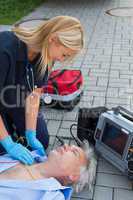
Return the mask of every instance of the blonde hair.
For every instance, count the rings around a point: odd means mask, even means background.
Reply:
[[[97,160],[96,155],[95,155],[93,147],[89,145],[88,141],[86,140],[82,142],[84,143],[83,144],[82,149],[84,150],[87,160],[87,164],[86,166],[82,166],[80,170],[80,177],[77,183],[75,184],[73,184],[74,189],[76,193],[81,192],[87,185],[89,189],[90,192],[92,189],[92,187],[94,183],[96,174]]]
[[[21,26],[15,27],[11,30],[17,35],[19,39],[26,43],[29,48],[33,48],[35,52],[39,53],[41,54],[41,58],[39,62],[38,71],[41,77],[45,74],[46,66],[51,64],[53,62],[49,59],[48,54],[48,40],[52,33],[53,35],[55,32],[60,43],[66,47],[76,51],[76,52],[80,51],[83,47],[84,43],[84,39],[83,30],[81,24],[79,20],[73,17],[69,16],[57,16],[45,21],[35,28],[31,29],[23,28],[19,27]]]

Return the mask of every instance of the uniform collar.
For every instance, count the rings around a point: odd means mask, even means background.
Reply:
[[[17,61],[23,61],[21,62],[26,61],[28,60],[28,51],[27,46],[23,41],[19,40],[18,47],[18,54]]]
[[[26,43],[22,42],[24,41],[19,40],[18,51],[18,56],[17,60],[20,61],[24,62],[28,60],[28,49]],[[40,54],[39,53],[31,63],[30,61],[31,65],[32,63],[33,65],[37,63],[37,62],[40,58]]]
[[[68,189],[72,189],[71,187],[67,186],[62,186],[55,178],[51,177],[52,178],[48,178],[37,180],[33,180],[35,181],[31,180],[27,181],[23,180],[0,180],[0,186],[6,187],[17,188],[29,189],[36,190],[40,190],[45,191],[45,190],[49,191],[60,190]]]

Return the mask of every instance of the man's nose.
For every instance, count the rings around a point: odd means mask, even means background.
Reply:
[[[67,144],[66,143],[63,147],[65,151],[66,151],[70,150],[70,146]]]

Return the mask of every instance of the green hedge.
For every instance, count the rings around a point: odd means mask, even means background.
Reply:
[[[20,19],[32,11],[38,6],[42,3],[44,3],[44,0],[0,0],[0,24],[12,24]]]

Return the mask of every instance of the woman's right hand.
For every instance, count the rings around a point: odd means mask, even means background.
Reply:
[[[34,163],[34,161],[33,157],[31,153],[27,148],[20,144],[16,143],[12,140],[11,136],[8,135],[8,136],[1,140],[0,142],[7,152],[11,157],[20,161],[25,164],[30,165]]]

